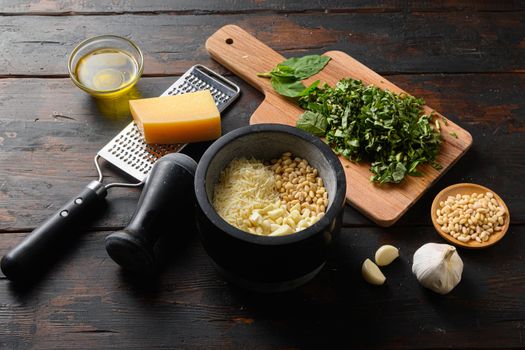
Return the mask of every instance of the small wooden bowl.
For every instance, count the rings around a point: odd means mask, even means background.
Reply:
[[[439,193],[438,193],[433,202],[431,208],[431,216],[433,224],[438,233],[446,240],[452,244],[458,246],[471,249],[479,249],[488,247],[493,245],[503,238],[503,236],[507,233],[510,222],[510,214],[508,208],[503,200],[493,191],[483,186],[470,183],[460,183],[448,187],[444,189]],[[446,200],[450,196],[454,196],[459,193],[460,195],[476,193],[485,193],[490,192],[494,194],[494,198],[503,206],[506,212],[504,225],[501,231],[492,233],[487,241],[479,243],[475,240],[471,240],[467,242],[462,242],[456,239],[447,233],[443,232],[440,225],[437,222],[437,215],[436,211],[440,208],[439,203]]]

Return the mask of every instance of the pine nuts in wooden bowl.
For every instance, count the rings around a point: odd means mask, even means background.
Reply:
[[[435,228],[444,239],[457,246],[475,249],[484,248],[494,245],[505,235],[509,228],[510,216],[507,206],[497,194],[483,186],[470,183],[460,183],[445,188],[435,197],[431,209],[431,217]]]

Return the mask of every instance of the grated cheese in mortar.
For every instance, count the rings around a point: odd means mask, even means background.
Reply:
[[[222,171],[218,182],[214,189],[213,206],[219,215],[230,224],[246,232],[259,235],[272,236],[281,236],[298,232],[314,224],[324,215],[324,206],[321,212],[311,210],[311,205],[316,207],[321,204],[313,204],[315,196],[311,190],[307,201],[301,202],[306,193],[297,193],[294,198],[300,198],[288,203],[291,192],[285,192],[282,181],[287,175],[292,175],[291,161],[282,165],[289,166],[290,173],[285,174],[279,173],[269,165],[255,159],[240,158],[232,160],[228,166]],[[297,182],[298,178],[291,180]],[[305,185],[302,183],[294,186]],[[320,201],[326,200],[319,197]],[[320,195],[326,196],[326,192]],[[307,170],[303,169],[305,175]],[[279,192],[278,188],[284,190]]]
[[[278,192],[275,189],[275,176],[273,171],[271,170],[260,161],[253,159],[240,158],[232,160],[228,166],[222,171],[219,181],[214,190],[213,205],[219,215],[226,221],[232,225],[242,230],[249,232],[251,224],[248,219],[254,210],[264,208],[277,202],[280,203]]]

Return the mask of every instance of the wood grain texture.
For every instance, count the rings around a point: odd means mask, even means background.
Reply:
[[[439,155],[436,160],[443,168],[439,171],[428,165],[419,167],[423,177],[406,177],[402,183],[395,185],[377,185],[370,181],[369,164],[364,163],[356,164],[340,156],[347,182],[346,198],[349,203],[380,226],[391,226],[416,202],[431,185],[462,157],[472,144],[472,135],[453,122],[442,123],[442,143]],[[295,102],[278,94],[271,86],[269,79],[256,76],[258,73],[271,71],[276,65],[284,60],[282,56],[238,26],[228,25],[215,32],[206,42],[206,47],[211,56],[224,66],[262,92],[265,96],[264,100],[250,118],[250,124],[269,123],[285,124],[294,126],[302,110]],[[399,94],[405,92],[361,63],[341,51],[331,51],[324,54],[332,58],[323,70],[305,81],[306,86],[316,80],[333,86],[341,79],[349,77],[363,81],[366,85],[373,85]],[[424,110],[426,114],[434,113],[434,119],[441,121],[444,117],[436,111],[425,105]],[[452,132],[456,137],[451,136]]]
[[[408,14],[401,12],[390,13],[264,14],[234,14],[221,16],[207,15],[191,15],[183,16],[164,14],[157,15],[61,16],[7,16],[1,18],[2,41],[0,41],[0,76],[67,76],[67,56],[80,41],[92,36],[110,33],[127,37],[135,41],[145,53],[145,75],[153,76],[166,75],[181,75],[190,65],[201,63],[224,72],[222,68],[210,59],[204,47],[205,40],[218,29],[229,23],[234,23],[244,28],[278,52],[286,56],[299,55],[337,50],[345,52],[379,73],[494,72],[523,72],[525,59],[525,23],[523,14],[518,12],[472,13],[445,12]],[[33,29],[33,23],[38,23],[39,31]]]
[[[2,79],[0,83],[0,160],[3,165],[0,169],[0,231],[31,230],[97,175],[91,161],[94,154],[129,122],[129,117],[105,117],[91,98],[79,90],[67,79]],[[497,74],[477,75],[396,75],[388,77],[395,84],[424,98],[429,105],[435,106],[451,119],[466,126],[477,141],[472,148],[400,221],[401,226],[430,224],[429,207],[435,194],[448,185],[459,182],[477,182],[492,188],[503,197],[510,207],[513,223],[525,223],[525,200],[521,194],[525,191],[523,183],[518,176],[502,176],[500,169],[505,168],[507,174],[519,174],[525,172],[525,164],[521,147],[525,125],[525,102],[520,95],[525,87],[525,76]],[[106,214],[92,225],[96,228],[125,226],[133,211],[139,191],[127,189],[112,189],[108,198],[109,205]],[[237,77],[229,77],[242,87],[243,95],[223,116],[223,131],[229,131],[247,124],[250,117],[262,100],[261,94]],[[157,96],[177,78],[174,77],[140,79],[137,89],[145,97]],[[345,225],[373,225],[353,208],[346,207],[344,218]],[[207,144],[198,144],[185,150],[197,159]],[[119,175],[105,168],[108,181],[120,179]],[[490,84],[491,90],[485,89]]]
[[[181,14],[210,14],[249,13],[267,11],[288,13],[293,12],[324,11],[339,12],[365,11],[369,12],[432,11],[510,11],[525,10],[525,4],[520,1],[459,1],[455,0],[441,1],[419,1],[415,2],[394,0],[383,1],[355,0],[351,2],[343,0],[322,0],[309,3],[301,0],[262,0],[225,0],[218,2],[211,2],[207,0],[180,0],[176,1],[164,0],[150,0],[146,2],[138,0],[114,1],[109,2],[104,0],[78,1],[61,0],[55,1],[38,0],[34,1],[3,0],[0,14],[19,15],[35,14],[44,15],[62,15],[117,13],[137,13],[147,12],[152,13],[167,12]]]
[[[40,223],[97,176],[93,161],[94,155],[131,121],[129,111],[122,111],[119,104],[102,105],[72,85],[68,79],[30,80],[0,80],[0,90],[5,98],[0,104],[0,131],[0,147],[0,161],[3,165],[0,169],[0,229],[9,231],[30,230]],[[134,210],[140,191],[136,189],[115,188],[109,191],[106,215],[93,223],[93,227],[101,228],[108,227],[115,228],[125,226]],[[246,124],[257,97],[256,92],[248,90],[240,78],[230,77],[243,87],[244,102],[232,113],[231,108],[222,113],[222,130],[226,133]],[[158,96],[175,81],[176,77],[142,79],[138,84],[136,93],[144,97]],[[205,141],[185,148],[184,152],[197,160],[210,143]],[[127,179],[110,166],[103,166],[104,183]],[[28,99],[34,103],[28,104]]]
[[[521,250],[525,242],[525,225],[513,228],[499,244],[482,252],[459,250],[465,265],[462,281],[449,295],[441,296],[421,287],[411,273],[412,255],[418,247],[428,241],[441,241],[432,228],[424,227],[411,232],[401,228],[351,228],[342,230],[326,267],[312,282],[297,290],[285,294],[263,295],[246,292],[228,284],[218,275],[197,239],[175,249],[172,261],[156,279],[144,280],[122,273],[116,264],[108,258],[104,249],[104,238],[109,232],[88,233],[81,236],[77,245],[39,282],[30,289],[18,286],[0,278],[0,349],[94,349],[157,349],[161,348],[218,349],[227,348],[248,349],[331,348],[344,344],[345,348],[393,348],[404,349],[475,348],[522,348],[525,317],[522,310],[525,281],[521,268],[525,262]],[[376,248],[387,242],[400,248],[400,259],[383,269],[388,278],[384,287],[369,286],[361,277],[360,264],[364,259],[373,255]],[[0,255],[21,238],[22,234],[3,234],[0,243]]]
[[[96,151],[129,121],[109,107],[111,118],[104,118],[96,104],[67,80],[66,57],[76,43],[91,35],[112,33],[123,35],[137,41],[146,54],[146,74],[137,87],[142,96],[157,96],[193,63],[202,63],[227,74],[231,74],[210,59],[204,48],[205,39],[224,24],[236,22],[286,57],[340,49],[384,75],[396,85],[424,99],[431,106],[470,131],[476,141],[469,152],[423,196],[394,227],[382,230],[349,206],[345,207],[343,233],[326,267],[313,282],[291,293],[280,295],[256,295],[230,286],[216,273],[197,239],[174,248],[171,264],[156,278],[144,281],[122,273],[105,252],[103,239],[114,229],[126,225],[136,205],[138,190],[111,189],[107,213],[90,226],[100,232],[78,232],[78,242],[42,280],[29,288],[17,287],[0,276],[0,349],[291,349],[304,348],[425,349],[524,348],[525,317],[523,259],[525,212],[524,182],[525,82],[525,32],[524,1],[436,1],[244,0],[154,0],[148,1],[0,0],[0,256],[6,252],[95,175],[91,160]],[[440,189],[458,182],[477,182],[493,189],[506,200],[512,215],[511,229],[499,244],[481,252],[459,251],[466,265],[462,283],[449,295],[441,297],[420,287],[410,273],[411,255],[423,242],[442,242],[430,224],[430,203]],[[359,270],[361,262],[385,242],[401,247],[401,259],[383,270],[388,278],[386,287],[378,289],[363,283]],[[263,97],[242,80],[232,77],[244,92],[240,100],[222,117],[225,131],[245,125]],[[197,160],[208,144],[196,144],[184,150]],[[109,180],[120,178],[116,173],[106,171]]]

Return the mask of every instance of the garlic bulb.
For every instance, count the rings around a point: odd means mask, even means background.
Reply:
[[[447,244],[427,243],[421,247],[415,252],[413,260],[412,272],[423,286],[430,289],[439,294],[445,294],[449,292],[460,282],[463,269],[463,263],[457,252],[455,247]]]

